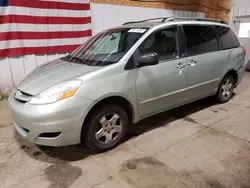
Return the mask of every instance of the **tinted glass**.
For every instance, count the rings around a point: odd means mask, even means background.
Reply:
[[[179,53],[178,36],[177,27],[173,27],[171,28],[167,28],[156,32],[152,34],[143,42],[139,48],[140,55],[150,52],[155,52],[157,53],[159,57],[159,61],[167,60],[168,59],[172,59],[177,57]]]
[[[187,55],[196,55],[206,53],[213,52],[218,50],[218,43],[216,35],[212,26],[207,26],[191,25],[190,25],[183,26],[183,27],[186,39],[187,51]]]
[[[224,50],[234,48],[236,48],[240,46],[240,44],[237,38],[231,29],[227,27],[219,26],[214,26],[220,38],[222,45],[222,46]]]
[[[117,29],[113,29],[105,31],[93,37],[88,41],[84,44],[79,47],[74,51],[68,55],[62,58],[62,60],[71,62],[75,63],[79,63],[86,64],[90,66],[104,66],[118,62],[127,52],[140,38],[147,30],[142,28],[137,29],[123,28],[119,28]]]

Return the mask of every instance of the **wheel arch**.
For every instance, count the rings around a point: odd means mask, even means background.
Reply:
[[[236,70],[232,69],[228,71],[227,72],[223,78],[222,79],[227,75],[232,75],[234,79],[235,83],[235,85],[238,81],[238,75]]]
[[[83,131],[85,126],[87,126],[86,124],[93,113],[99,108],[104,105],[111,104],[115,104],[121,107],[126,111],[129,118],[129,124],[133,123],[135,118],[135,110],[133,106],[129,101],[129,100],[124,97],[120,96],[116,95],[118,96],[110,96],[100,99],[102,100],[98,100],[98,102],[91,107],[85,118],[83,122],[82,129],[82,133]]]

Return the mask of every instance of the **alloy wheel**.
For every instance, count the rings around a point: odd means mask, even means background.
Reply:
[[[115,113],[110,113],[105,115],[99,120],[99,122],[95,133],[95,137],[97,141],[101,144],[110,144],[116,140],[121,134],[122,130],[122,126],[123,124],[119,115]]]
[[[229,100],[227,99],[231,98],[233,86],[233,84],[231,80],[232,79],[227,78],[229,79],[226,79],[223,83],[221,87],[221,97],[225,100]]]

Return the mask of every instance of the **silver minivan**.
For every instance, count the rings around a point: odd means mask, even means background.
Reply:
[[[229,101],[233,94],[233,90],[242,81],[244,70],[245,50],[240,45],[236,36],[225,22],[217,20],[186,18],[157,18],[148,20],[126,23],[119,27],[103,31],[90,39],[74,51],[64,57],[41,65],[20,82],[17,87],[13,89],[9,97],[9,104],[11,109],[14,127],[24,138],[38,145],[59,146],[72,145],[85,142],[89,148],[98,151],[104,151],[113,148],[123,141],[129,126],[149,116],[213,95],[222,103]]]

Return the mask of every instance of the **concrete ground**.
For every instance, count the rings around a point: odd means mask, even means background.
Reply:
[[[244,80],[236,90],[235,95],[231,101],[225,104],[219,105],[213,102],[213,98],[202,100],[144,120],[131,128],[127,141],[111,151],[100,154],[91,153],[87,148],[76,146],[56,148],[40,147],[27,142],[18,136],[13,129],[6,100],[0,102],[0,188],[27,188],[31,187],[42,188],[46,187],[53,188],[86,188],[90,187],[101,188],[207,188],[250,188],[250,84],[250,74],[246,73]]]

